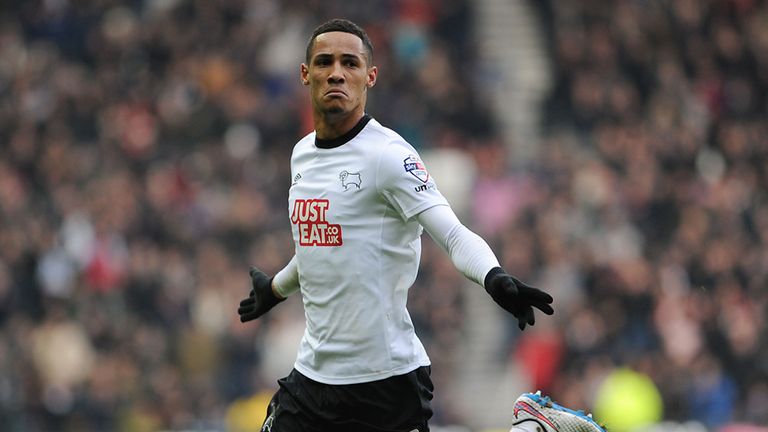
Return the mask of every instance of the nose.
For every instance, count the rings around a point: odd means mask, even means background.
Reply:
[[[333,66],[328,77],[328,83],[343,83],[345,79],[344,77],[342,64],[338,61],[333,63]]]

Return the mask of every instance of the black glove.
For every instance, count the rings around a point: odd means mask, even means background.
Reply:
[[[553,301],[552,296],[541,290],[527,285],[506,273],[501,267],[496,267],[486,275],[484,283],[486,290],[497,304],[513,315],[518,321],[518,327],[523,331],[527,323],[532,326],[535,322],[533,306],[548,315],[552,315],[554,311],[551,305]]]
[[[241,301],[238,310],[241,322],[251,321],[260,317],[276,305],[286,299],[276,297],[272,290],[272,278],[268,278],[266,274],[254,267],[251,267],[250,272],[252,287],[249,297]]]

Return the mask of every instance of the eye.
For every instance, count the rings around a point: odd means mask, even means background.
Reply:
[[[357,61],[353,59],[347,59],[349,60],[345,60],[344,64],[346,67],[355,68],[359,65]]]

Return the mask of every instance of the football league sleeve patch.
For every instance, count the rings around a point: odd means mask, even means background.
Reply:
[[[379,192],[398,212],[404,220],[408,220],[423,211],[436,205],[448,205],[447,201],[439,191],[435,182],[418,154],[412,147],[405,143],[392,142],[382,151],[377,169],[377,187]]]

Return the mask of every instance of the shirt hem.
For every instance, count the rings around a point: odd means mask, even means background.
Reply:
[[[370,374],[345,377],[332,377],[319,374],[303,366],[297,362],[294,364],[294,368],[300,373],[310,379],[324,384],[335,385],[357,384],[381,380],[394,376],[406,374],[420,367],[427,366],[431,366],[431,362],[426,361],[412,363],[387,371]]]

